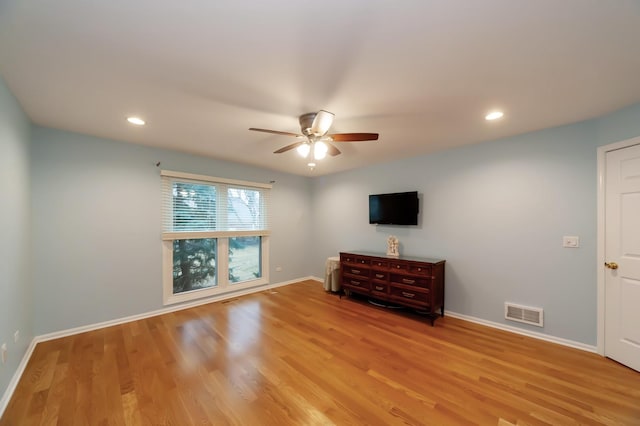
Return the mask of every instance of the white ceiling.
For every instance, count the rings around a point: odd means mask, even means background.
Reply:
[[[441,0],[399,1],[377,0],[284,0],[262,1],[215,0],[86,0],[26,1],[0,0],[0,73],[30,118],[40,125],[141,144],[172,149],[304,175],[320,175],[593,118],[640,101],[640,2],[631,0]],[[313,172],[294,151],[276,155],[271,152],[297,140],[287,137],[247,131],[251,126],[299,133],[298,116],[323,108],[336,114],[332,132],[380,132],[379,141],[338,144],[344,154],[321,161]],[[503,108],[506,117],[496,122],[484,121],[486,111]],[[146,118],[148,125],[137,129],[124,121],[129,114]]]

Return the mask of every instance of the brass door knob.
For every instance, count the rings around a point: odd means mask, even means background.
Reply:
[[[606,262],[604,263],[605,267],[606,267],[613,270],[618,269],[618,264],[615,262]]]

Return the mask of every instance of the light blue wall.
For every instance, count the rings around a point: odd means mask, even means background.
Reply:
[[[401,252],[405,254],[446,259],[446,309],[453,312],[519,327],[591,345],[596,344],[596,160],[597,146],[640,135],[640,106],[636,105],[600,119],[379,165],[315,179],[313,183],[314,239],[315,243],[314,260],[315,274],[321,273],[325,258],[345,250],[362,249],[385,252],[387,235],[396,235],[401,243]],[[421,201],[420,223],[416,228],[368,225],[368,194],[419,190]],[[504,301],[545,308],[544,329],[504,320]],[[563,234],[580,236],[580,249],[566,249],[561,246]]]
[[[506,301],[545,308],[545,333],[587,343],[595,343],[595,211],[595,146],[590,125],[584,124],[441,152],[433,155],[379,165],[316,180],[313,199],[318,235],[324,236],[318,247],[317,261],[340,250],[361,249],[384,251],[387,236],[391,234],[398,236],[403,254],[446,259],[446,310],[503,323],[503,305]],[[373,226],[368,224],[368,194],[417,190],[421,198],[420,224],[416,227]],[[579,235],[582,248],[570,250],[561,248],[562,235]],[[574,295],[580,295],[580,303],[574,303]],[[330,209],[329,205],[341,205],[339,209]]]
[[[0,76],[0,198],[0,276],[0,344],[6,343],[8,348],[8,356],[6,365],[0,364],[0,397],[3,395],[33,337],[30,269],[33,264],[29,245],[30,237],[30,216],[29,193],[30,172],[29,165],[30,135],[30,122]],[[22,337],[14,344],[13,334],[18,329]]]
[[[640,102],[609,115],[600,118],[596,120],[596,138],[599,145],[605,145],[611,143],[625,140],[640,136]]]
[[[445,308],[453,312],[592,345],[596,344],[596,204],[597,146],[619,141],[640,135],[640,105],[634,105],[605,117],[576,124],[360,169],[315,179],[313,183],[314,239],[314,274],[321,274],[325,258],[341,251],[361,249],[385,252],[387,235],[397,235],[403,254],[447,259]],[[374,193],[408,191],[417,190],[421,198],[420,224],[416,227],[373,226],[368,224],[368,195]],[[544,329],[504,320],[504,301],[545,308]],[[566,249],[561,247],[563,234],[580,236],[580,249]]]
[[[274,180],[272,199],[274,219],[270,241],[270,282],[275,283],[307,276],[312,268],[306,252],[310,238],[310,179],[248,166],[44,128],[34,128],[32,142],[33,247],[37,263],[34,270],[35,309],[34,326],[37,335],[147,312],[162,308],[160,217],[160,177],[156,162],[160,161],[162,169],[267,183]],[[282,266],[282,272],[275,272],[275,266]]]

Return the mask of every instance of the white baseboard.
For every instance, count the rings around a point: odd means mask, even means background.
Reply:
[[[24,372],[29,360],[32,355],[37,343],[35,338],[32,340],[25,353],[6,389],[0,401],[0,418],[3,416],[4,412],[7,407],[12,396]]]
[[[445,311],[445,315],[494,328],[533,338],[550,342],[577,349],[583,350],[588,352],[597,353],[597,350],[596,346],[584,344],[584,343],[574,341],[537,332],[527,330],[516,327],[503,324],[449,311]]]

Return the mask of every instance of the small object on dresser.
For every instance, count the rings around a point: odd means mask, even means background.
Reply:
[[[387,240],[387,253],[386,251],[387,256],[399,257],[399,242],[397,237],[392,235],[390,235]]]

